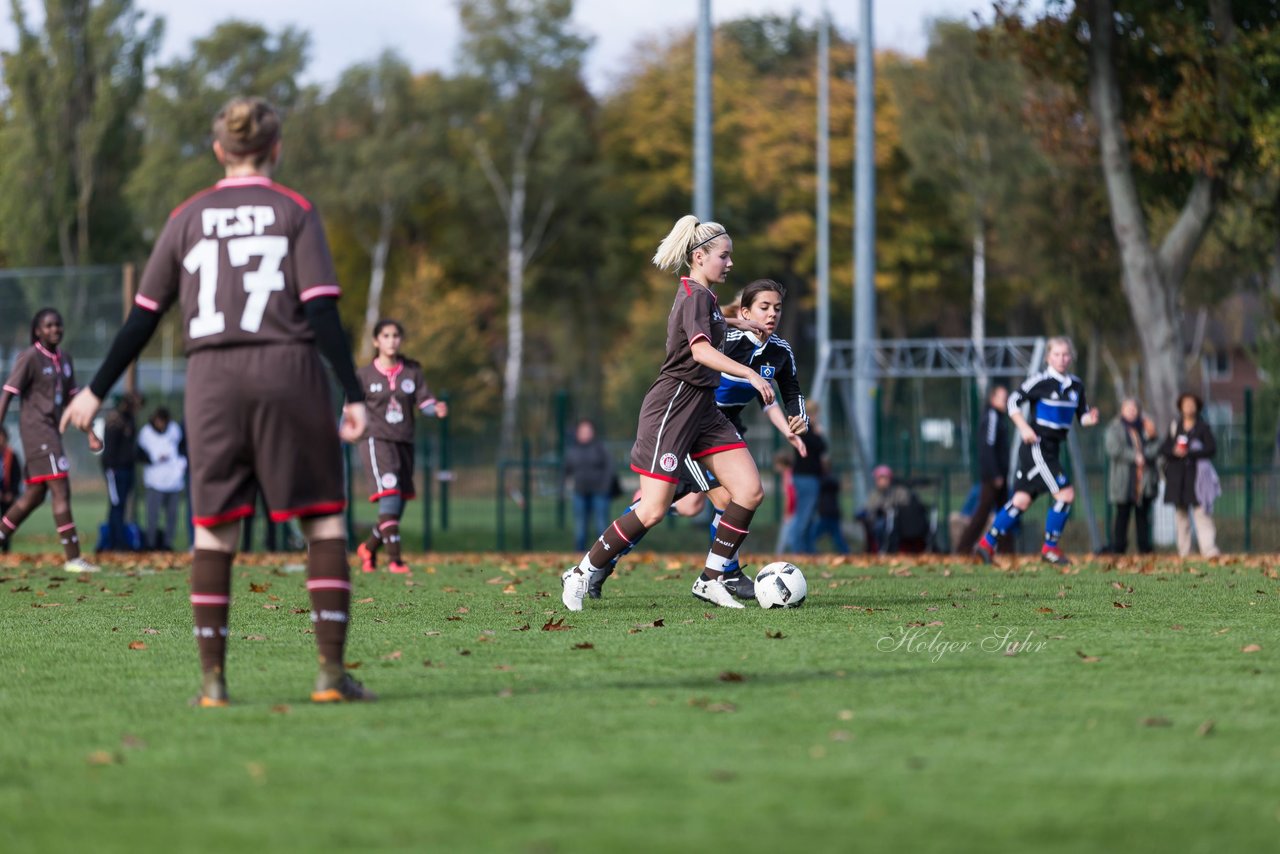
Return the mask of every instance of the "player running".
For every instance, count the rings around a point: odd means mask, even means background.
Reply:
[[[733,374],[722,373],[715,393],[717,405],[741,435],[747,430],[742,419],[743,410],[754,401],[760,405],[771,422],[803,457],[807,450],[800,436],[808,430],[808,417],[797,374],[795,358],[789,343],[774,333],[780,320],[786,290],[774,280],[760,279],[749,284],[740,295],[737,309],[738,327],[726,331],[722,352],[736,361],[749,367],[764,379],[777,383],[782,403],[766,403],[751,383]],[[729,497],[728,492],[698,460],[687,455],[680,469],[675,501],[681,515],[698,515],[703,507],[702,495],[711,501],[714,513],[710,531],[713,541]],[[741,599],[754,599],[754,581],[744,573],[735,553],[726,566],[721,580],[731,593]],[[610,566],[592,574],[588,588],[589,598],[600,598],[604,582],[613,572],[618,561],[628,549],[615,557]],[[726,305],[726,316],[734,308]]]
[[[448,412],[447,404],[431,395],[419,363],[401,356],[400,350],[404,335],[403,327],[395,320],[383,319],[376,323],[373,336],[376,352],[373,362],[357,370],[357,377],[362,384],[369,416],[369,434],[365,440],[372,481],[370,501],[378,503],[378,519],[368,539],[356,548],[364,573],[376,572],[377,552],[382,545],[387,547],[390,573],[407,574],[411,569],[401,560],[399,526],[405,503],[414,497],[414,410],[421,411],[424,415],[445,418]]]
[[[716,404],[715,391],[722,371],[748,382],[768,405],[774,398],[772,385],[757,372],[720,352],[727,326],[712,287],[724,282],[732,266],[732,242],[723,225],[700,222],[691,214],[677,222],[652,259],[656,267],[673,272],[687,265],[690,274],[680,280],[668,320],[665,358],[658,377],[644,397],[631,456],[631,468],[641,475],[641,498],[634,508],[609,525],[579,564],[563,573],[562,603],[571,611],[581,611],[592,572],[606,569],[617,553],[633,545],[664,518],[676,492],[678,467],[687,455],[707,465],[728,493],[725,511],[702,573],[691,588],[694,596],[722,607],[742,608],[721,580],[725,568],[748,535],[750,523],[764,496],[759,474],[743,439]]]
[[[1022,439],[1013,486],[1014,494],[996,516],[991,528],[975,547],[975,553],[985,564],[993,561],[997,542],[1040,494],[1049,492],[1055,501],[1046,515],[1042,561],[1065,567],[1071,563],[1059,546],[1059,540],[1072,507],[1075,492],[1060,458],[1060,451],[1077,416],[1082,427],[1093,427],[1098,421],[1098,410],[1087,406],[1084,387],[1079,377],[1067,373],[1073,358],[1073,345],[1068,337],[1053,337],[1047,343],[1046,370],[1031,377],[1009,396],[1008,412]],[[1029,403],[1033,424],[1028,422],[1020,408],[1023,402]]]
[[[43,307],[33,318],[31,335],[32,345],[20,353],[0,395],[0,424],[4,421],[11,399],[21,397],[19,428],[26,459],[26,491],[0,518],[0,542],[7,544],[27,516],[44,501],[47,492],[52,495],[52,511],[65,557],[64,569],[69,572],[97,572],[99,568],[82,557],[70,502],[69,462],[63,448],[59,425],[65,403],[78,391],[71,356],[59,348],[64,334],[64,322],[58,310]],[[101,439],[89,432],[89,448],[96,453],[102,450]]]
[[[299,518],[308,543],[307,582],[320,665],[312,700],[316,703],[376,699],[343,669],[351,593],[343,516],[345,494],[340,439],[353,442],[363,437],[367,419],[363,393],[336,310],[340,290],[319,214],[305,197],[270,180],[281,153],[281,123],[277,112],[261,98],[233,98],[213,122],[214,152],[227,177],[174,209],[151,254],[132,310],[92,383],[71,402],[61,421],[87,431],[104,395],[153,335],[165,311],[179,301],[188,356],[186,414],[195,538],[191,594],[202,673],[201,691],[193,702],[202,707],[226,706],[228,699],[224,670],[232,568],[240,520],[251,516],[260,490],[274,522]],[[328,379],[319,354],[330,363],[347,396],[340,425],[334,420]]]

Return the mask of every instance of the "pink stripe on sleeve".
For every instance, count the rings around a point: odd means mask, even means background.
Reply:
[[[694,338],[690,340],[689,345],[691,347],[700,340],[707,340],[709,344],[710,342],[709,336],[704,333],[698,333]]]
[[[20,390],[7,384],[3,385],[3,390],[11,394],[16,395],[20,395]]]
[[[135,295],[135,304],[149,311],[158,312],[160,307],[158,302],[140,294]]]
[[[330,297],[337,298],[341,296],[341,288],[337,285],[317,285],[304,290],[300,295],[301,301],[305,302],[315,298],[326,297]]]

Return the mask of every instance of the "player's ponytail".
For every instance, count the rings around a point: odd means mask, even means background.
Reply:
[[[719,239],[728,233],[722,225],[712,222],[700,223],[696,216],[691,214],[681,217],[661,243],[652,259],[652,263],[659,268],[673,273],[683,266],[690,265],[693,251],[700,248],[708,251]]]
[[[218,113],[213,122],[213,136],[225,153],[229,161],[236,162],[251,160],[255,166],[261,165],[268,157],[281,132],[281,120],[275,109],[264,99],[256,97],[236,97],[227,102]]]

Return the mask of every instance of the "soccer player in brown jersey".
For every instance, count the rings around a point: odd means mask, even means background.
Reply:
[[[376,352],[373,362],[356,371],[363,388],[369,419],[369,434],[364,442],[372,480],[370,501],[378,504],[378,519],[368,540],[357,548],[364,573],[375,572],[377,551],[383,544],[387,548],[390,572],[401,574],[411,571],[401,558],[399,525],[405,501],[414,498],[414,410],[443,419],[448,413],[447,404],[431,395],[419,363],[399,355],[404,335],[403,327],[396,320],[382,319],[375,325],[373,338]]]
[[[31,335],[32,345],[20,353],[0,393],[0,423],[4,420],[13,397],[21,397],[19,428],[26,459],[26,491],[0,518],[0,541],[7,543],[27,516],[51,493],[53,514],[65,557],[64,569],[69,572],[96,572],[99,568],[81,556],[79,542],[70,504],[69,461],[63,450],[59,421],[65,405],[78,390],[71,356],[60,349],[64,331],[63,318],[54,308],[42,308],[33,318]],[[102,445],[98,438],[90,433],[88,439],[91,450],[100,452]]]
[[[571,611],[581,611],[592,572],[604,570],[620,550],[633,545],[664,518],[677,489],[677,469],[687,454],[707,466],[730,496],[702,573],[693,585],[693,596],[722,607],[742,608],[721,580],[725,567],[747,537],[754,512],[764,498],[759,473],[743,439],[716,404],[715,393],[722,372],[742,379],[756,389],[766,406],[774,401],[772,384],[758,373],[719,351],[727,326],[712,288],[725,281],[732,266],[732,242],[723,225],[701,222],[691,214],[680,219],[656,251],[653,262],[658,268],[673,272],[687,265],[690,274],[680,280],[668,321],[665,359],[658,376],[643,400],[630,467],[641,475],[641,498],[633,508],[609,525],[579,564],[563,573],[562,603]]]
[[[218,113],[213,125],[214,152],[227,177],[175,208],[155,244],[130,314],[92,383],[71,402],[62,422],[87,431],[103,397],[155,331],[163,313],[178,301],[185,333],[188,392],[185,409],[195,541],[191,594],[203,682],[195,704],[205,707],[226,706],[225,658],[232,565],[240,520],[251,515],[260,490],[274,522],[298,517],[308,541],[307,583],[319,656],[319,674],[311,698],[315,703],[375,699],[343,666],[351,593],[343,516],[345,493],[340,443],[362,438],[367,419],[362,392],[336,309],[340,290],[319,214],[305,197],[270,180],[281,151],[279,115],[259,98],[234,98]],[[346,394],[341,421],[336,420],[321,355],[329,362]]]

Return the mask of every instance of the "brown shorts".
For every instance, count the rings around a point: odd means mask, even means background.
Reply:
[[[383,497],[399,495],[406,500],[415,498],[414,478],[414,446],[410,443],[392,441],[368,437],[365,441],[365,454],[371,480],[370,501],[375,502]]]
[[[631,453],[631,468],[640,474],[671,483],[678,483],[678,470],[687,455],[695,460],[718,452],[746,447],[739,433],[716,405],[714,389],[698,386],[663,376],[650,389],[643,402],[637,428],[637,437]]]
[[[69,462],[59,437],[30,437],[22,434],[23,451],[26,456],[25,467],[26,472],[25,483],[34,484],[51,480],[67,478],[69,471]]]
[[[345,486],[336,410],[331,401],[328,379],[316,349],[310,344],[249,346],[198,351],[188,356],[186,414],[193,522],[209,528],[252,515],[258,492],[262,493],[272,521],[337,514],[345,508]]]

